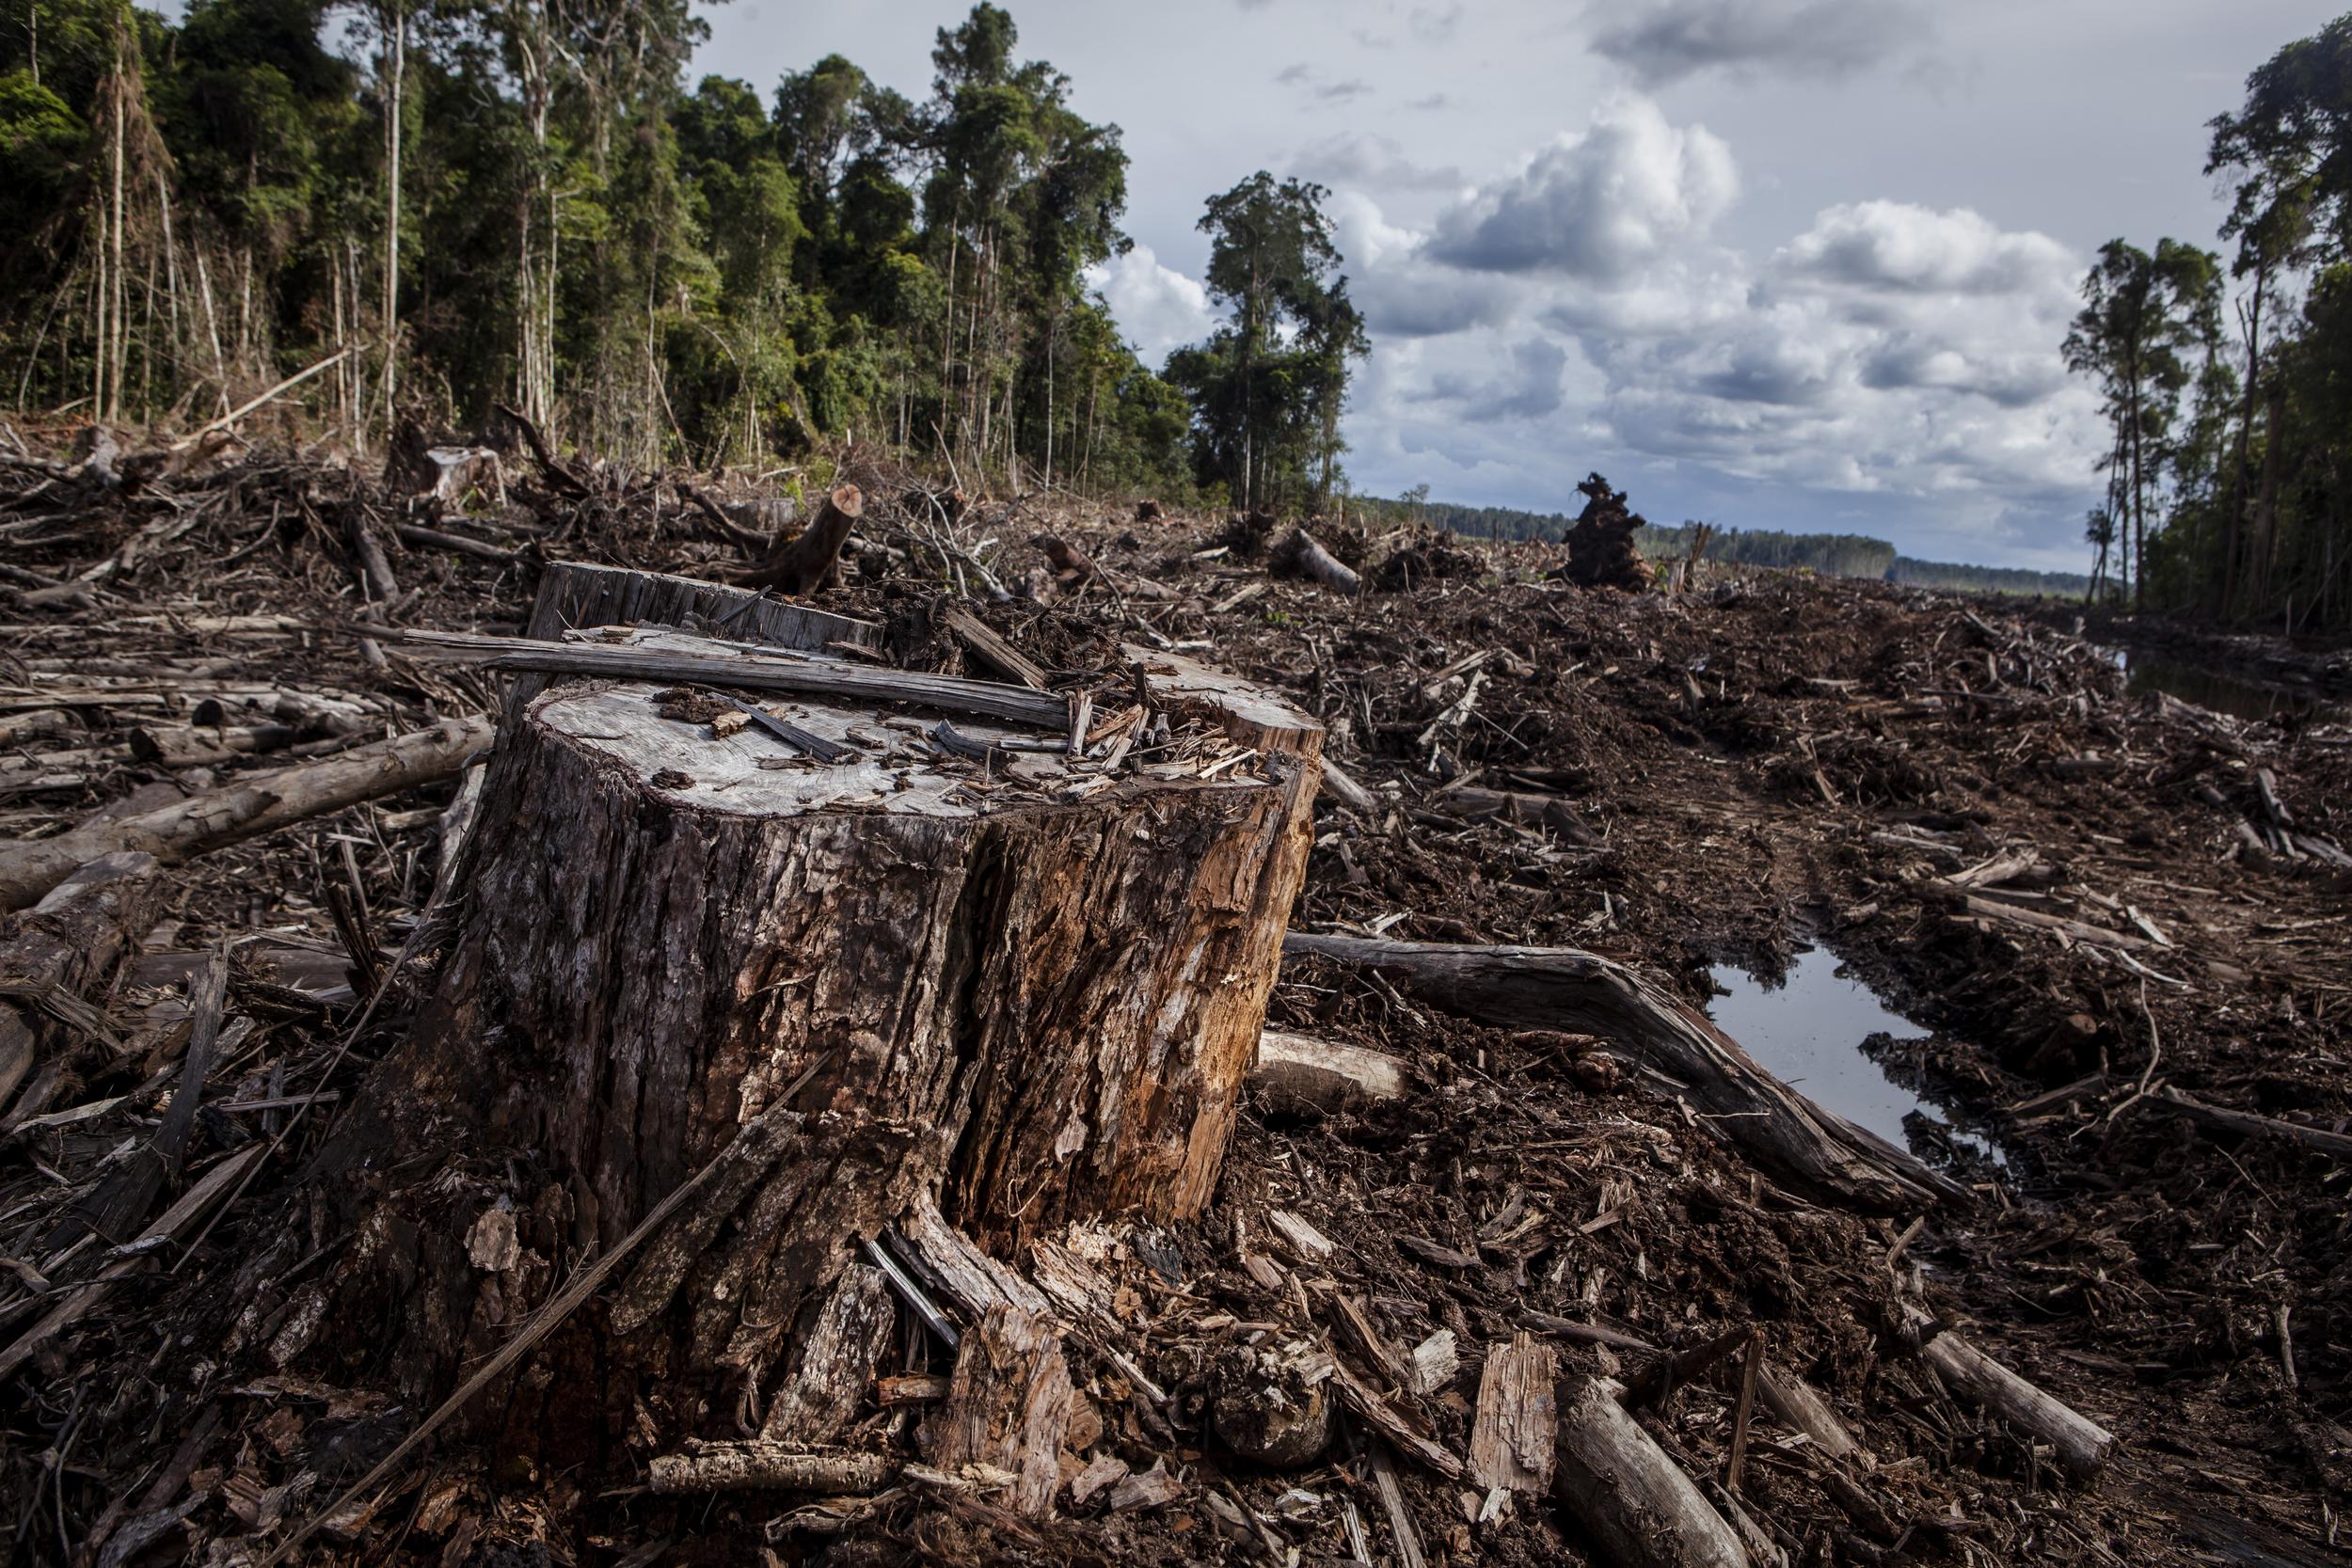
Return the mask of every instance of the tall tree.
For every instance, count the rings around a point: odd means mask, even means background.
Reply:
[[[1271,502],[1287,491],[1327,491],[1335,476],[1338,420],[1351,361],[1369,352],[1362,320],[1349,300],[1320,185],[1291,178],[1279,182],[1263,170],[1209,201],[1198,228],[1212,237],[1207,290],[1231,314],[1208,343],[1172,356],[1168,372],[1194,404],[1198,467],[1205,480],[1221,481],[1237,504],[1252,507]],[[1310,482],[1311,464],[1322,471]]]
[[[2085,303],[2062,346],[2069,368],[2098,379],[2127,477],[2125,515],[2136,606],[2145,605],[2149,507],[2169,460],[2168,443],[2183,391],[2195,376],[2194,350],[2214,345],[2218,334],[2219,262],[2215,254],[2167,237],[2152,254],[2117,238],[2105,245],[2081,288]]]

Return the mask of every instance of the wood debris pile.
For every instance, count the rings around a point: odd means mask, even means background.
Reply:
[[[744,653],[710,622],[539,637],[524,622],[552,562],[578,558],[719,580],[773,570],[764,498],[533,455],[524,432],[398,486],[279,453],[12,457],[0,466],[7,564],[0,868],[79,857],[56,876],[29,869],[0,934],[0,1336],[11,1402],[7,1484],[22,1550],[43,1561],[260,1563],[294,1537],[314,1561],[973,1560],[1847,1562],[2198,1560],[2227,1512],[2235,1540],[2297,1561],[2340,1507],[2347,1373],[2343,1257],[2345,727],[2247,723],[2123,690],[2111,659],[2067,630],[1887,587],[1693,573],[1682,594],[1594,594],[1547,580],[1559,548],[1406,541],[1422,567],[1275,578],[1207,526],[1057,500],[964,501],[871,465],[820,610],[862,625],[798,660],[881,703],[860,736],[829,729],[787,652]],[[1082,1220],[988,1253],[922,1202],[872,1235],[803,1316],[795,1350],[695,1436],[627,1410],[612,1473],[502,1467],[494,1411],[438,1420],[331,1310],[332,1283],[386,1243],[304,1178],[434,988],[502,683],[612,666],[682,756],[755,748],[786,778],[860,759],[944,772],[968,805],[1075,807],[1116,784],[1279,779],[1262,752],[1140,690],[1136,671],[1170,656],[1226,664],[1322,720],[1328,769],[1309,876],[1249,1095],[1203,1218]],[[1788,1105],[1697,1012],[1710,962],[1775,969],[1801,939],[1828,942],[1940,1032],[1887,1055],[2006,1150],[1916,1159]],[[556,1214],[491,1207],[464,1232],[469,1267],[517,1306],[477,1350],[532,1375],[531,1334],[609,1323],[626,1259],[573,1249]],[[1429,969],[1501,943],[1559,967],[1538,1018]],[[455,1150],[452,1193],[513,1183],[500,1161]],[[955,709],[956,682],[1010,712]]]

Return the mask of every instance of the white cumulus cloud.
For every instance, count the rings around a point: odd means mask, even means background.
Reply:
[[[1101,294],[1125,337],[1147,366],[1158,368],[1171,350],[1205,340],[1216,321],[1201,282],[1159,261],[1152,247],[1138,243],[1129,250],[1086,271],[1087,285]]]
[[[1480,187],[1439,217],[1431,249],[1437,258],[1466,269],[1505,273],[1553,272],[1610,282],[1625,279],[1676,247],[1701,239],[1738,195],[1738,177],[1728,145],[1701,125],[1674,126],[1651,99],[1619,96],[1599,106],[1583,131],[1560,136],[1506,178]]]

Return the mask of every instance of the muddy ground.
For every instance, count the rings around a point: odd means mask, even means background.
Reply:
[[[1759,1418],[1739,1495],[1790,1561],[2327,1562],[2352,1459],[2346,1164],[2285,1131],[2231,1132],[2177,1113],[2169,1093],[2325,1132],[2351,1119],[2352,877],[2328,852],[2352,839],[2352,728],[2298,717],[2254,724],[2124,689],[2113,657],[2056,617],[1878,584],[1704,571],[1678,594],[1579,590],[1548,580],[1558,548],[1333,533],[1374,592],[1268,577],[1261,531],[1058,499],[977,506],[953,525],[879,506],[830,605],[886,622],[902,662],[959,668],[930,610],[959,576],[991,626],[1054,670],[1105,669],[1122,639],[1180,647],[1280,689],[1332,727],[1327,754],[1374,793],[1368,812],[1325,802],[1296,928],[1582,947],[1635,964],[1697,1003],[1716,963],[1773,974],[1800,946],[1824,946],[1935,1036],[1887,1061],[2006,1160],[1931,1147],[1975,1198],[1910,1221],[1834,1213],[1772,1188],[1686,1108],[1639,1088],[1600,1042],[1482,1029],[1353,970],[1289,964],[1269,1022],[1406,1057],[1411,1092],[1333,1114],[1254,1097],[1209,1219],[1167,1234],[1113,1226],[1096,1239],[1135,1380],[1106,1358],[1073,1365],[1104,1425],[1092,1453],[1177,1481],[1171,1499],[1112,1510],[1108,1492],[1025,1526],[978,1499],[899,1487],[866,1505],[741,1494],[679,1504],[620,1476],[513,1475],[460,1443],[430,1449],[302,1550],[313,1561],[442,1564],[965,1560],[1334,1561],[1406,1560],[1361,1431],[1291,1474],[1236,1461],[1211,1431],[1210,1363],[1238,1338],[1321,1333],[1343,1295],[1396,1351],[1451,1330],[1460,1363],[1404,1403],[1438,1445],[1461,1452],[1486,1351],[1528,1331],[1578,1369],[1637,1378],[1657,1356],[1559,1325],[1680,1349],[1752,1323],[1862,1439],[1871,1509],[1836,1502],[1804,1440]],[[22,1333],[91,1259],[50,1259],[42,1241],[165,1103],[186,1029],[188,956],[232,944],[231,1020],[249,1020],[200,1119],[192,1165],[283,1133],[285,1150],[186,1254],[137,1259],[103,1306],[43,1344],[6,1387],[5,1535],[24,1560],[256,1562],[414,1426],[366,1337],[293,1335],[350,1238],[324,1231],[297,1174],[335,1111],[225,1113],[220,1104],[357,1092],[426,984],[429,954],[361,1027],[345,978],[329,887],[356,888],[380,950],[396,953],[434,888],[441,787],[313,821],[171,871],[167,916],[98,994],[108,1034],[83,1033],[34,1114],[19,1100],[0,1159],[0,1329]],[[514,463],[505,495],[441,508],[288,453],[234,454],[118,491],[25,458],[0,471],[9,605],[0,615],[0,696],[62,724],[9,736],[3,832],[24,837],[286,761],[142,762],[130,733],[237,682],[356,695],[380,735],[491,703],[485,675],[336,636],[371,594],[356,537],[378,544],[399,586],[373,612],[418,626],[513,630],[544,560],[572,557],[707,575],[742,564],[746,546],[666,483]],[[2122,1439],[2119,1459],[2089,1487],[1939,1386],[1899,1326],[1913,1299]],[[1479,1497],[1399,1458],[1410,1531],[1431,1563],[1585,1561],[1574,1525],[1534,1499],[1482,1521]],[[1648,1422],[1688,1470],[1721,1487],[1738,1381],[1726,1366],[1675,1392]],[[1464,820],[1444,787],[1463,783],[1561,797],[1545,821]],[[1078,543],[1106,573],[1057,585],[1038,537]],[[865,1440],[911,1452],[905,1407],[867,1415]],[[2028,869],[1969,892],[1947,879],[2005,858]],[[1274,1212],[1303,1218],[1328,1249],[1286,1241]],[[905,1370],[934,1370],[936,1351],[910,1333]],[[1041,596],[996,603],[979,589],[993,578]]]

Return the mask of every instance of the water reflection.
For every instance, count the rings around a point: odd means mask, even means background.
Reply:
[[[1976,1134],[1955,1129],[1941,1110],[1896,1082],[1861,1049],[1865,1041],[1881,1035],[1897,1043],[1927,1039],[1931,1033],[1886,1007],[1868,987],[1844,974],[1834,954],[1806,948],[1794,957],[1783,984],[1770,987],[1742,970],[1719,965],[1709,972],[1721,991],[1708,1008],[1712,1019],[1767,1069],[1821,1106],[1901,1148],[1913,1145],[1904,1118],[1916,1115],[1933,1131],[1915,1152],[1932,1156],[1935,1143],[1948,1141],[2006,1165],[1999,1148]]]
[[[2191,704],[2248,721],[2261,721],[2288,714],[2330,721],[2345,719],[2352,711],[2345,704],[2323,701],[2308,691],[2265,684],[2212,667],[2185,663],[2141,650],[2121,649],[2112,651],[2117,666],[2126,673],[2125,694],[2135,696],[2157,690]]]

